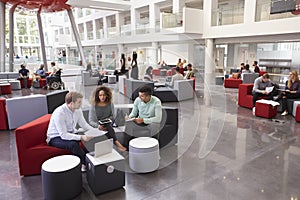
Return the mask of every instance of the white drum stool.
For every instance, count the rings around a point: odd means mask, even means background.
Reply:
[[[139,138],[132,139],[129,143],[129,165],[132,170],[139,173],[145,173],[155,171],[159,166],[159,144],[157,139],[149,137],[137,137]]]
[[[61,156],[57,156],[49,159],[42,164],[42,183],[43,191],[45,199],[51,199],[55,200],[60,199],[72,199],[80,194],[82,190],[82,182],[81,165],[79,157],[72,155],[63,155]]]
[[[116,76],[114,75],[108,75],[108,84],[115,84],[116,82]]]

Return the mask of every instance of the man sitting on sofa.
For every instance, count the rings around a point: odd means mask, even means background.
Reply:
[[[265,97],[269,100],[273,100],[273,94],[271,89],[271,91],[267,90],[273,86],[268,73],[265,73],[264,75],[255,79],[253,88],[252,93],[253,96],[252,101],[253,109],[253,113],[255,113],[255,104],[259,97]]]
[[[83,98],[82,94],[75,92],[70,92],[66,94],[65,103],[57,108],[56,108],[51,117],[47,132],[47,137],[46,142],[50,145],[58,148],[70,150],[72,153],[80,158],[82,166],[81,170],[86,172],[85,159],[85,154],[84,150],[80,146],[79,141],[88,141],[93,138],[89,136],[85,135],[80,135],[76,134],[77,130],[75,129],[77,124],[85,130],[93,129],[93,127],[88,124],[85,120],[83,114],[81,110],[82,98]]]
[[[147,85],[143,85],[139,90],[139,98],[136,98],[134,102],[133,108],[129,116],[125,116],[125,133],[131,136],[138,137],[148,136],[152,136],[158,133],[160,128],[160,124],[162,117],[162,112],[161,101],[156,97],[152,95],[152,88]]]
[[[184,79],[191,79],[189,78],[194,77],[194,73],[195,74],[193,69],[192,68],[192,64],[189,63],[187,66],[187,71],[185,77],[184,75]]]

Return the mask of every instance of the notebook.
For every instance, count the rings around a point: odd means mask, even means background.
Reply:
[[[95,142],[95,146],[94,157],[96,158],[103,155],[107,154],[112,153],[113,145],[113,139],[110,139],[103,141],[96,143]]]

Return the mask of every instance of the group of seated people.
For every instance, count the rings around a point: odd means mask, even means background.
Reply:
[[[96,128],[103,131],[107,131],[106,136],[113,139],[114,143],[120,151],[124,151],[128,150],[117,140],[116,134],[112,126],[114,122],[114,105],[112,102],[112,92],[107,86],[97,86],[90,98],[91,104],[89,111],[89,122],[85,121],[81,108],[83,95],[77,92],[71,92],[67,93],[64,104],[55,109],[51,117],[47,132],[47,140],[48,145],[69,150],[81,159],[82,171],[86,171],[85,160],[85,156],[86,152],[81,148],[79,142],[82,141],[88,141],[95,137],[84,135],[79,135],[76,127],[77,123],[85,131]],[[152,88],[146,85],[139,89],[139,98],[135,99],[132,110],[129,116],[125,116],[125,131],[128,135],[137,137],[146,136],[152,136],[158,133],[162,116],[162,112],[161,101],[156,97],[152,95]],[[109,119],[112,121],[101,125],[101,121]],[[138,131],[148,129],[150,134],[151,135],[146,135],[145,131]]]
[[[241,63],[240,66],[240,70],[237,71],[239,72],[235,72],[231,74],[231,78],[238,79],[240,79],[242,76],[242,74],[251,73],[259,73],[260,71],[258,64],[257,60],[256,62],[255,60],[253,63],[254,70],[252,72],[250,69],[250,65],[248,64],[245,65],[245,63]]]
[[[36,70],[34,74],[33,72],[32,79],[34,81],[38,81],[43,78],[46,78],[46,86],[43,88],[48,88],[50,82],[55,79],[56,74],[59,70],[60,69],[56,67],[56,63],[54,62],[52,62],[50,63],[52,71],[51,72],[48,76],[46,76],[46,72],[44,68],[46,66],[43,64],[41,64],[39,68],[39,69]],[[25,82],[25,88],[27,88],[27,81],[29,78],[30,73],[28,69],[26,69],[26,65],[25,64],[21,64],[21,68],[19,71],[19,75],[18,80],[24,80]]]
[[[273,98],[274,90],[277,90],[274,86],[273,91],[269,91],[265,89],[268,87],[272,87],[273,83],[271,81],[268,73],[266,73],[260,77],[259,77],[255,80],[254,85],[252,92],[253,97],[252,101],[253,108],[253,112],[255,112],[255,104],[256,102],[260,97],[265,98],[269,100],[273,100],[277,101],[282,100],[282,105],[283,113],[280,115],[284,116],[288,114],[287,107],[287,99],[295,99],[300,98],[300,83],[298,75],[298,72],[296,70],[289,72],[289,78],[286,82],[285,89],[282,91],[280,93],[275,99]]]
[[[179,80],[190,79],[195,76],[195,72],[193,68],[192,69],[192,64],[188,63],[190,64],[187,64],[187,69],[186,74],[182,73],[184,74],[181,73],[181,68],[179,67],[175,67],[175,73],[171,78],[171,79],[170,83],[166,83],[166,86],[173,87],[174,83],[175,80]],[[153,78],[152,73],[153,67],[151,66],[149,66],[146,70],[145,74],[143,78],[143,80],[148,81],[153,81]]]

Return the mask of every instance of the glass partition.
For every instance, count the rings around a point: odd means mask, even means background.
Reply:
[[[211,22],[212,26],[219,26],[233,24],[239,24],[244,22],[244,3],[240,3],[238,4],[234,4],[230,5],[224,4],[225,5],[220,4],[217,9],[212,10],[212,17]]]
[[[162,28],[171,28],[182,27],[183,25],[183,13],[162,13]]]

